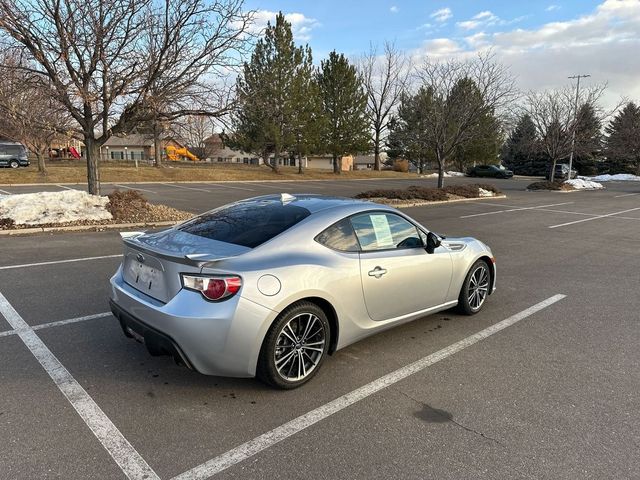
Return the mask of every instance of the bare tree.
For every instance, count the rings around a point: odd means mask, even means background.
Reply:
[[[406,88],[411,69],[409,59],[403,52],[399,51],[393,43],[384,42],[384,55],[379,56],[376,48],[372,46],[368,54],[364,55],[358,62],[358,67],[367,95],[367,113],[372,129],[372,142],[375,161],[374,170],[381,170],[380,154],[385,139],[391,114],[400,101],[402,95]]]
[[[0,0],[0,31],[8,37],[15,48],[27,52],[35,67],[26,70],[40,74],[51,83],[55,101],[63,105],[75,122],[77,131],[84,139],[89,193],[99,194],[98,150],[112,135],[131,131],[141,123],[161,116],[169,119],[191,114],[217,115],[208,108],[203,111],[178,101],[199,90],[201,79],[229,75],[240,63],[248,41],[246,31],[252,15],[242,10],[243,0],[189,0],[157,2],[150,0]]]
[[[576,126],[581,123],[580,113],[585,111],[584,106],[590,106],[601,121],[611,114],[603,110],[599,105],[599,101],[605,91],[606,85],[597,85],[582,89],[577,102],[575,96],[575,89],[570,86],[558,89],[550,89],[539,92],[530,91],[526,94],[524,104],[522,108],[524,114],[528,115],[534,123],[543,150],[551,161],[550,180],[554,182],[555,168],[558,161],[569,156],[572,148],[572,136]],[[578,111],[574,110],[578,104]]]
[[[482,134],[488,118],[500,119],[498,114],[509,106],[517,95],[514,78],[506,66],[495,61],[494,54],[489,52],[468,60],[451,59],[442,61],[434,61],[427,59],[423,65],[416,73],[418,84],[430,97],[430,101],[423,102],[424,116],[428,121],[424,123],[423,136],[438,164],[438,187],[443,187],[445,167],[456,150],[472,141]],[[495,125],[496,130],[500,125]]]
[[[0,115],[3,119],[0,123],[0,135],[24,144],[37,158],[38,171],[43,175],[47,173],[45,160],[48,156],[52,141],[68,132],[70,125],[69,118],[64,108],[52,99],[51,88],[40,75],[20,72],[15,66],[24,65],[24,60],[17,55],[3,51],[0,55]]]
[[[177,137],[184,141],[191,151],[193,153],[202,160],[212,156],[212,152],[205,141],[214,134],[214,121],[210,116],[197,115],[185,117],[174,123],[172,129],[175,133]]]

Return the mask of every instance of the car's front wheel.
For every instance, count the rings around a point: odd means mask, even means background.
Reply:
[[[473,264],[466,277],[460,292],[458,302],[458,307],[461,312],[468,315],[472,315],[478,313],[484,304],[489,293],[491,283],[489,265],[483,260],[478,260]]]
[[[9,165],[11,166],[9,167],[16,169],[20,166],[18,161],[16,160],[11,160]]]
[[[316,374],[328,352],[330,336],[330,326],[326,315],[323,310],[313,303],[302,301],[291,305],[280,314],[270,328],[264,340],[259,357],[256,374],[259,379],[272,386],[284,389],[292,389],[300,386],[307,382]]]

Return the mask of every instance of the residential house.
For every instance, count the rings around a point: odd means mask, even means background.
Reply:
[[[262,160],[253,154],[232,149],[224,145],[220,134],[214,134],[204,140],[206,157],[205,160],[214,163],[220,162],[259,165],[263,163]]]
[[[134,133],[126,135],[110,137],[101,148],[101,158],[107,160],[133,160],[153,162],[155,155],[155,149],[153,136],[148,134]],[[167,136],[161,139],[163,159],[166,157],[166,147],[171,145],[177,148],[184,148],[184,144],[172,137]]]
[[[333,170],[333,159],[332,155],[324,154],[322,155],[310,155],[306,157],[306,163],[305,167],[312,169]],[[353,170],[354,163],[354,157],[351,155],[346,155],[341,157],[341,171],[348,171]]]

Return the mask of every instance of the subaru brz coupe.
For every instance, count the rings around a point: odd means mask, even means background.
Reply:
[[[273,386],[288,389],[302,385],[316,374],[326,357],[335,351],[382,330],[457,306],[462,313],[477,314],[495,288],[496,276],[495,258],[487,245],[473,238],[443,238],[392,207],[360,200],[317,195],[295,195],[283,194],[257,197],[222,206],[158,233],[123,233],[124,251],[123,262],[111,280],[110,306],[126,335],[144,343],[152,355],[172,355],[177,362],[204,374],[240,377],[256,377]]]

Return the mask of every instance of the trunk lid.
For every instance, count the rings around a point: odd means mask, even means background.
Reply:
[[[169,229],[161,232],[140,235],[123,239],[124,244],[123,277],[126,283],[141,292],[159,301],[166,303],[172,299],[182,288],[180,273],[200,273],[204,264],[240,255],[252,250],[249,248],[209,239],[173,229]]]

